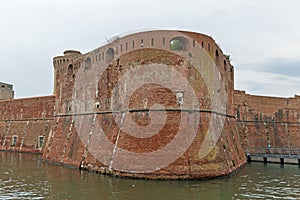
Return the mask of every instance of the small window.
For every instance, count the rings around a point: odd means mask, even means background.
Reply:
[[[104,60],[104,52],[102,52],[102,60]]]
[[[96,107],[96,108],[100,108],[100,103],[98,102],[95,103]]]
[[[210,51],[210,42],[208,45],[208,51]]]
[[[204,41],[202,41],[202,48],[204,48]]]
[[[72,75],[73,73],[73,65],[71,63],[68,67],[67,73],[68,75]]]
[[[120,50],[122,53],[123,49],[123,45],[120,45]]]
[[[219,58],[219,53],[217,49],[215,53],[217,58],[218,56]]]
[[[227,71],[227,64],[225,59],[223,63],[224,67],[224,70]]]
[[[43,147],[44,141],[44,136],[39,136],[38,139],[38,148],[39,148]]]
[[[165,44],[165,37],[163,37],[163,47]]]
[[[154,38],[151,38],[151,46],[154,46]]]
[[[144,42],[142,38],[141,40],[141,47],[145,46],[144,45]]]
[[[174,91],[176,92],[176,98],[177,102],[179,105],[183,105],[184,97],[184,91],[183,90]]]
[[[186,39],[182,37],[176,37],[170,40],[170,50],[174,50],[185,51],[189,48],[187,48],[188,43],[187,39]]]
[[[128,44],[127,41],[125,46],[126,52],[128,49]]]
[[[2,85],[2,88],[5,88],[5,85]]]
[[[18,136],[16,135],[14,135],[12,136],[11,147],[15,147],[16,145]]]
[[[136,42],[132,41],[132,49],[136,48],[135,47],[135,43]]]
[[[113,61],[114,57],[114,49],[113,48],[109,48],[106,53],[106,62],[108,63],[112,61]]]
[[[87,57],[84,63],[84,69],[90,69],[92,64],[91,58],[89,57]],[[72,65],[72,67],[73,67],[73,66]]]
[[[195,47],[195,39],[193,39],[193,47]]]
[[[67,111],[71,111],[72,107],[71,101],[66,101],[66,105],[65,103],[66,109]]]

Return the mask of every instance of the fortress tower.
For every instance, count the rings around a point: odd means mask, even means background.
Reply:
[[[2,100],[13,99],[14,97],[13,85],[0,82],[0,100]]]
[[[65,51],[63,56],[54,57],[55,79],[55,125],[44,150],[43,157],[48,160],[63,163],[101,172],[124,176],[148,178],[205,178],[225,175],[231,173],[245,163],[244,152],[240,145],[233,109],[233,102],[234,80],[233,67],[226,56],[211,37],[198,33],[178,31],[150,31],[130,35],[123,37],[114,37],[110,43],[85,54],[73,50]]]

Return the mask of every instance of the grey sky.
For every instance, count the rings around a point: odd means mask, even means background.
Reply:
[[[0,35],[0,81],[14,84],[16,97],[26,97],[52,94],[53,88],[53,74],[52,57],[62,54],[65,49],[75,49],[85,53],[104,44],[106,38],[116,35],[122,35],[134,31],[152,28],[157,29],[181,29],[199,32],[213,36],[226,54],[230,54],[235,68],[236,89],[245,90],[249,93],[253,94],[279,96],[292,96],[300,93],[300,53],[300,0],[211,0],[207,1],[197,0],[174,1],[168,0],[161,1],[155,0],[148,1],[126,0],[103,1],[99,0],[86,0],[82,1],[70,0],[12,0],[1,2],[0,13],[1,30]]]

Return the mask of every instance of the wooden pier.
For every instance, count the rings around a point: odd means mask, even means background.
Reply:
[[[291,164],[296,164],[300,165],[300,149],[298,148],[250,148],[246,150],[246,153],[247,159],[250,163],[252,161],[268,163],[272,163]]]

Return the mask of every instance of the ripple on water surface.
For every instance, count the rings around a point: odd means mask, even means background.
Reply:
[[[0,152],[0,199],[7,200],[29,199],[78,200],[86,199],[91,200],[95,199],[122,200],[137,200],[170,199],[175,200],[196,199],[219,200],[234,199],[300,199],[300,167],[296,165],[284,165],[283,167],[278,164],[273,164],[253,163],[247,165],[232,177],[213,180],[201,181],[157,181],[126,179],[118,178],[85,172],[60,166],[45,163],[41,161],[41,157],[36,155]]]

